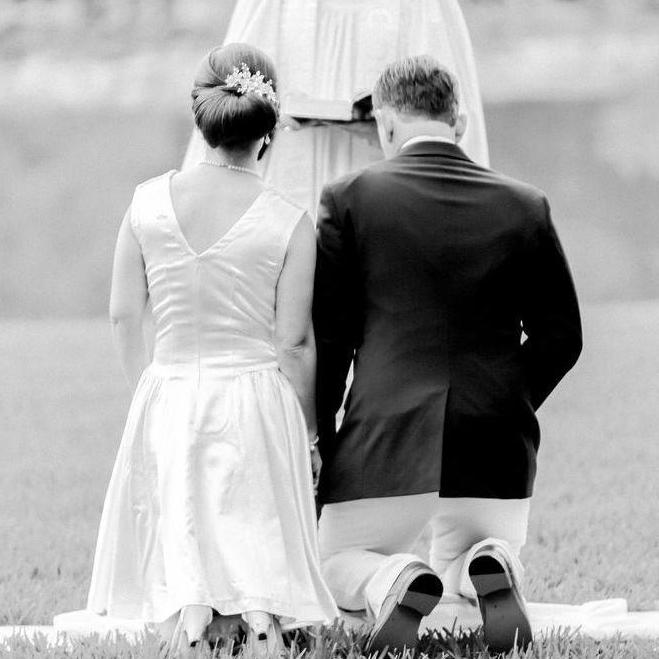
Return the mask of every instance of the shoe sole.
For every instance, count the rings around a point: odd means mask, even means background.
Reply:
[[[267,632],[248,632],[246,646],[249,655],[256,659],[271,659],[281,656],[284,647],[280,624],[275,618],[269,625]]]
[[[485,642],[491,650],[498,653],[511,651],[515,646],[519,649],[525,649],[532,641],[532,632],[523,602],[505,570],[495,558],[488,556],[482,556],[474,559],[469,566],[469,574],[477,594],[483,620],[483,630]]]
[[[386,648],[392,650],[404,647],[411,649],[415,648],[418,642],[418,636],[419,626],[422,618],[430,614],[442,597],[443,588],[440,579],[433,574],[425,573],[413,579],[407,589],[403,591],[389,617],[379,630],[373,635],[367,647],[368,651],[374,650],[380,651]]]

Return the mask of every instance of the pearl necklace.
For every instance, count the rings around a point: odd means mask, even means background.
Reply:
[[[200,164],[203,164],[231,170],[250,174],[258,178],[262,178],[260,173],[252,169],[228,163],[206,159],[202,160]]]

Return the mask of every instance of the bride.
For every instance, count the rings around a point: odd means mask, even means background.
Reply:
[[[234,44],[210,51],[198,73],[193,92],[194,118],[206,145],[204,160],[184,172],[171,171],[138,186],[119,233],[115,255],[111,300],[114,334],[121,361],[134,395],[104,504],[87,607],[94,612],[160,624],[163,634],[173,634],[172,644],[182,649],[203,641],[214,616],[241,616],[247,625],[250,650],[259,657],[275,653],[281,644],[280,630],[332,621],[339,614],[320,573],[312,476],[319,470],[314,399],[315,348],[310,314],[315,258],[315,233],[308,214],[264,185],[256,170],[257,160],[267,148],[279,116],[273,63],[259,50],[246,44]],[[141,321],[148,300],[152,305],[156,334],[153,362],[146,364]]]
[[[339,109],[369,94],[379,72],[387,63],[408,55],[431,54],[455,73],[460,83],[462,111],[467,115],[467,128],[460,145],[473,160],[487,167],[489,160],[482,104],[469,34],[457,0],[279,0],[237,0],[224,43],[239,41],[254,44],[272,56],[278,66],[283,114],[297,116],[301,108],[305,118],[334,118],[347,118]],[[322,184],[382,157],[374,127],[352,123],[333,123],[281,133],[264,163],[266,179],[305,207],[315,208]],[[184,169],[203,159],[203,141],[197,131],[191,138],[184,162]]]

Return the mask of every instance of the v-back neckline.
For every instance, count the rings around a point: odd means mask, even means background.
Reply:
[[[245,210],[221,236],[206,248],[200,251],[195,250],[190,244],[187,239],[178,220],[174,207],[171,186],[172,179],[177,170],[171,170],[166,177],[166,198],[167,198],[169,214],[183,247],[196,258],[201,258],[210,252],[220,248],[231,240],[231,235],[234,231],[251,213],[257,204],[267,192],[267,188],[261,191],[254,199]]]

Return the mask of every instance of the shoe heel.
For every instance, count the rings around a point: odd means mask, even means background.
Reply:
[[[512,583],[508,575],[502,565],[494,558],[487,556],[482,556],[474,559],[469,566],[469,572],[470,578],[478,595],[484,597],[492,593],[504,590],[508,590],[512,588]]]
[[[250,654],[257,659],[267,659],[278,657],[283,649],[283,641],[279,624],[275,617],[268,613],[260,611],[252,611],[242,615],[248,625],[247,647]]]
[[[511,580],[511,576],[500,562],[491,556],[479,556],[469,564],[469,575],[477,594],[483,622],[483,631],[484,641],[492,653],[507,653],[515,647],[525,649],[533,640],[532,631],[523,600]]]
[[[387,649],[390,653],[404,648],[411,649],[415,648],[418,641],[418,631],[420,619],[417,612],[403,606],[396,606],[388,620],[386,625],[374,636],[369,639],[367,643],[366,650],[367,654],[374,652],[380,653]]]
[[[491,652],[502,653],[507,653],[515,647],[519,649],[526,649],[533,639],[532,629],[525,613],[510,591],[501,590],[490,594],[482,599],[483,629],[484,640]]]
[[[443,587],[440,579],[436,576],[432,574],[423,574],[412,581],[409,587],[398,602],[399,604],[415,611],[422,616],[426,616],[430,614],[440,600],[443,593]]]

